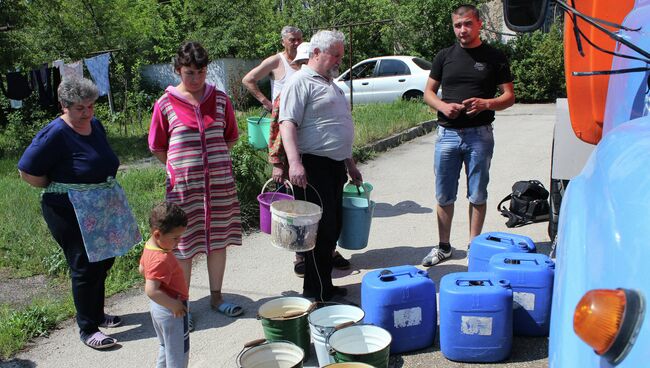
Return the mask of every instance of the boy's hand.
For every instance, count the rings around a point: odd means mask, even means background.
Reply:
[[[187,309],[185,305],[179,300],[176,300],[174,304],[170,309],[175,317],[183,317],[187,313]]]

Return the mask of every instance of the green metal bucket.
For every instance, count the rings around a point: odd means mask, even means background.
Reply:
[[[303,349],[305,361],[309,358],[310,344],[310,332],[308,319],[308,315],[316,305],[307,299],[298,297],[282,297],[267,302],[260,306],[258,313],[258,319],[260,319],[263,327],[265,338],[269,341],[288,341],[293,343]]]
[[[330,354],[334,356],[334,360],[338,363],[355,362],[365,363],[377,368],[387,368],[389,362],[390,346],[392,338],[389,332],[380,327],[372,325],[353,325],[335,331],[330,335],[327,342],[330,347]]]
[[[270,127],[271,119],[269,118],[256,116],[247,118],[248,134],[248,138],[249,142],[254,148],[258,149],[262,149],[268,146],[270,131]]]
[[[349,362],[345,363],[336,363],[327,365],[323,368],[375,368],[372,366],[364,363],[356,362]]]

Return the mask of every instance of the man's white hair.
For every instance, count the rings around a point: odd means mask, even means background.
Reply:
[[[312,36],[310,43],[310,57],[316,48],[317,48],[322,52],[326,51],[336,43],[345,43],[345,36],[342,32],[335,30],[321,30]]]
[[[302,30],[296,27],[286,25],[288,26],[284,26],[281,31],[281,35],[282,39],[285,39],[289,37],[289,34],[296,33],[300,34],[302,37]]]

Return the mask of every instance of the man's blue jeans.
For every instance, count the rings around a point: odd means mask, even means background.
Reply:
[[[470,203],[477,205],[485,204],[487,200],[487,187],[489,180],[489,171],[494,145],[493,128],[490,124],[478,127],[456,129],[439,126],[437,130],[437,137],[435,149],[434,168],[436,187],[436,200],[440,206],[446,206],[454,203],[457,197],[458,185],[461,167],[464,163],[467,180],[467,197]]]

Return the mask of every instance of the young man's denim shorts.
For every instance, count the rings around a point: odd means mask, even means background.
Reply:
[[[470,203],[478,205],[486,203],[487,199],[487,187],[489,180],[489,171],[494,145],[493,128],[490,124],[477,127],[456,129],[439,126],[437,130],[437,137],[435,149],[434,168],[436,187],[436,198],[439,205],[444,206],[454,203],[457,197],[458,185],[461,168],[464,162],[467,179],[467,197]]]

